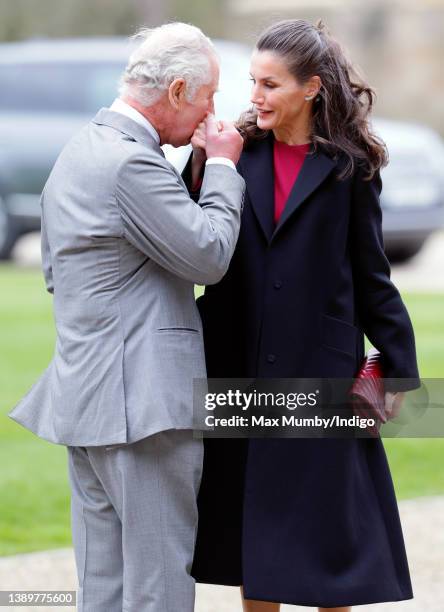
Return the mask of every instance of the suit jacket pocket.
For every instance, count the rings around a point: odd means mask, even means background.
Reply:
[[[356,352],[357,328],[349,323],[328,315],[322,315],[321,341],[324,346],[343,352],[355,358]]]
[[[173,333],[180,332],[199,333],[199,330],[195,328],[187,327],[163,327],[161,328],[157,328],[157,332],[175,332]]]

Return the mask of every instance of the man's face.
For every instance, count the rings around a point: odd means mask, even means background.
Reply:
[[[219,74],[219,67],[216,57],[210,57],[211,80],[209,84],[201,86],[196,93],[193,100],[189,101],[184,97],[180,102],[179,109],[172,113],[167,138],[169,143],[176,147],[185,145],[189,143],[196,127],[204,120],[208,112],[214,113],[214,96],[218,88]]]

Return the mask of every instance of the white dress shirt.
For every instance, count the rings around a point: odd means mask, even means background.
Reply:
[[[119,98],[116,98],[112,104],[109,110],[119,113],[133,120],[142,126],[146,128],[153,137],[158,144],[160,144],[160,137],[158,133],[148,119],[133,107],[128,104]]]

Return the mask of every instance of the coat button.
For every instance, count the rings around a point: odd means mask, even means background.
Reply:
[[[282,287],[282,282],[279,280],[278,280],[274,282],[274,288],[278,290],[279,289]]]
[[[276,360],[276,355],[272,354],[268,354],[267,357],[267,362],[270,363],[274,363]]]

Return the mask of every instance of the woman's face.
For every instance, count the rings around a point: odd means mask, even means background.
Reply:
[[[250,72],[253,84],[251,96],[251,100],[258,112],[257,124],[260,129],[287,132],[292,132],[295,125],[305,120],[308,122],[310,115],[310,104],[305,100],[305,96],[310,96],[317,92],[320,87],[316,87],[317,81],[312,81],[320,77],[315,77],[302,86],[288,70],[284,60],[279,55],[269,51],[256,51],[252,55]]]

